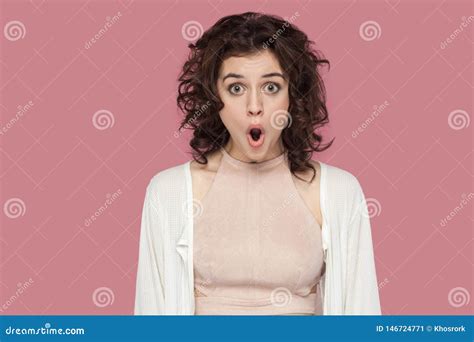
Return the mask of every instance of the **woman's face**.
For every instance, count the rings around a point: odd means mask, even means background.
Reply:
[[[255,54],[238,57],[230,57],[224,60],[219,71],[219,77],[217,83],[218,93],[225,106],[219,113],[223,122],[230,134],[230,139],[225,149],[234,157],[243,161],[256,162],[267,160],[279,155],[284,151],[281,139],[281,132],[291,119],[288,113],[289,104],[288,81],[284,76],[276,56],[267,50]]]

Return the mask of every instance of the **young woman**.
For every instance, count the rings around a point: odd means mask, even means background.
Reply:
[[[222,18],[195,43],[189,45],[191,52],[182,70],[177,101],[185,116],[180,127],[194,130],[190,145],[193,151],[193,160],[159,172],[151,180],[147,188],[142,217],[135,306],[135,314],[176,315],[342,315],[381,314],[370,225],[365,198],[359,182],[350,172],[321,162],[311,160],[312,153],[326,150],[333,142],[322,145],[322,137],[316,130],[328,122],[324,85],[317,67],[330,63],[315,50],[305,33],[279,17],[250,12]]]

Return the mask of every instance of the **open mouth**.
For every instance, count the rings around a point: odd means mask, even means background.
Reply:
[[[263,129],[264,128],[259,125],[253,125],[255,126],[251,126],[247,133],[247,135],[248,141],[251,146],[255,148],[262,146],[264,141],[265,134]]]
[[[251,129],[250,133],[251,137],[254,141],[258,141],[260,138],[260,134],[261,136],[262,132],[261,130],[257,128],[252,128],[254,129]]]

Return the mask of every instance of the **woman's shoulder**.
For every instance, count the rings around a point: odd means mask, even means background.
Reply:
[[[356,175],[347,169],[326,163],[320,161],[321,167],[321,183],[322,189],[327,195],[327,200],[332,199],[328,202],[335,204],[333,205],[338,208],[349,206],[352,207],[354,203],[358,203],[364,198],[364,194],[361,183]]]
[[[337,184],[344,187],[350,187],[359,186],[360,184],[358,179],[352,172],[347,169],[330,164],[323,162],[319,162],[321,166],[321,171],[322,177],[325,177],[325,181],[331,186],[337,186]]]
[[[208,158],[208,164],[199,164],[193,159],[181,163],[173,166],[168,167],[157,172],[150,178],[148,185],[148,189],[154,193],[159,193],[165,196],[170,194],[172,192],[182,191],[184,194],[187,189],[188,181],[192,184],[197,183],[201,179],[207,179],[215,173],[218,166],[220,158],[219,153],[212,153]]]
[[[157,172],[151,177],[148,183],[147,189],[154,193],[162,193],[165,191],[174,190],[176,191],[180,189],[185,190],[184,186],[187,175],[187,170],[189,166],[189,161],[181,163],[174,166],[168,167]]]
[[[314,168],[318,177],[314,177],[313,183],[319,183],[324,182],[332,186],[339,184],[342,186],[353,185],[358,182],[356,176],[349,171],[340,167],[317,160],[310,159],[309,162]],[[313,175],[313,171],[309,169],[303,172],[297,172],[298,176],[302,177],[306,180],[310,180]]]

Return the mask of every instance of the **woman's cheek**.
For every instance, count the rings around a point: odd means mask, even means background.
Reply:
[[[246,117],[245,116],[245,107],[239,100],[235,99],[225,99],[227,100],[223,100],[224,104],[224,106],[222,110],[221,111],[226,118],[227,121],[243,120],[241,119]]]
[[[239,123],[239,119],[237,115],[236,116],[231,107],[230,109],[229,106],[225,106],[220,112],[220,116],[222,121],[227,129],[230,133],[235,133],[237,129]]]

